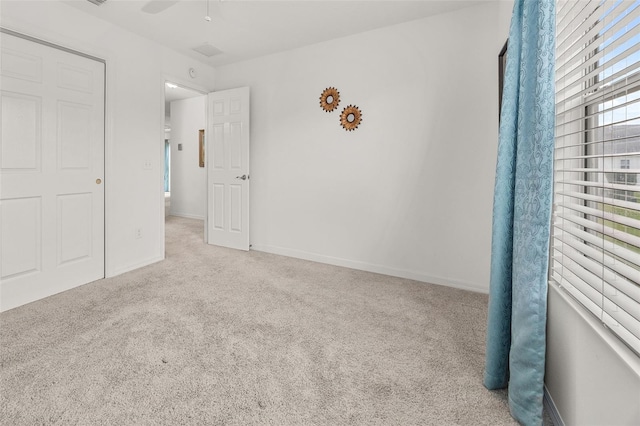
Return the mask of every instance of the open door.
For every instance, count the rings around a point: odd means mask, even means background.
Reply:
[[[207,240],[209,244],[223,246],[243,250],[249,250],[249,143],[250,137],[249,118],[249,87],[208,93],[207,120],[208,124],[207,141],[207,209]]]

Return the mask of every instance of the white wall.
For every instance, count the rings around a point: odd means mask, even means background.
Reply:
[[[547,361],[545,381],[548,390],[563,420],[565,425],[605,425],[609,426],[640,425],[640,359],[586,312],[581,312],[574,301],[554,285],[550,285],[547,336]]]
[[[4,1],[0,3],[0,24],[4,27],[106,59],[107,63],[106,148],[106,174],[104,179],[106,194],[106,273],[110,276],[162,259],[164,255],[164,205],[163,192],[164,146],[164,77],[186,86],[208,90],[213,88],[215,71],[209,67],[57,1]],[[198,70],[198,78],[190,79],[187,73],[191,66]],[[135,239],[134,230],[138,227],[142,228],[142,238]],[[152,169],[143,168],[148,161]]]
[[[251,244],[256,249],[486,292],[488,289],[492,202],[497,144],[497,56],[506,38],[505,25],[499,22],[501,5],[494,2],[447,14],[356,35],[217,69],[216,90],[244,86],[251,86],[252,117],[251,166]],[[360,128],[350,134],[339,126],[339,112],[349,104],[359,105],[364,115]],[[341,94],[340,111],[326,114],[319,106],[319,95],[328,86],[335,86]]]
[[[206,129],[206,96],[200,96],[193,98],[171,102],[171,135],[170,139],[171,151],[171,199],[170,214],[178,216],[200,219],[204,219],[206,214],[205,206],[206,194],[206,169],[199,167],[199,129]],[[182,144],[182,150],[178,151],[178,144]]]

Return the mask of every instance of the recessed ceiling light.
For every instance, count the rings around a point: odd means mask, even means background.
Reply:
[[[174,89],[178,87],[178,86],[172,83],[168,82],[166,82],[166,87],[171,88],[169,89]]]

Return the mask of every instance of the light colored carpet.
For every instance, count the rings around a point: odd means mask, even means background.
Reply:
[[[487,296],[449,288],[257,252],[244,253],[202,244],[202,221],[168,217],[165,261],[114,278],[103,280],[0,314],[1,420],[6,425],[62,424],[67,425],[250,425],[517,425],[509,415],[504,392],[489,392],[482,385]]]

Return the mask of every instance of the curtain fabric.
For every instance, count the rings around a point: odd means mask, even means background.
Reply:
[[[510,411],[514,418],[524,425],[541,425],[545,362],[548,261],[553,182],[553,161],[555,110],[555,0],[515,0],[509,36],[502,105],[494,196],[490,288],[484,384],[489,390],[508,387]]]

